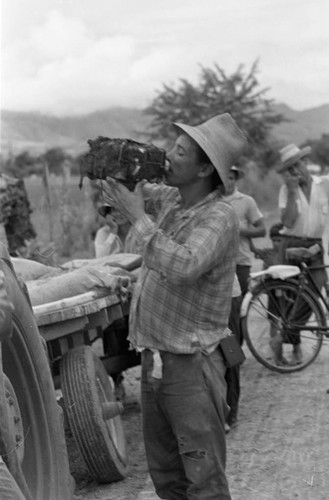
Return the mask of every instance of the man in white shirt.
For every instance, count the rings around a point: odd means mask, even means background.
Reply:
[[[277,171],[283,176],[284,184],[279,191],[279,207],[281,211],[281,220],[284,226],[280,233],[285,237],[282,249],[282,263],[293,263],[285,258],[285,250],[290,247],[303,247],[307,248],[317,243],[322,246],[322,240],[328,220],[329,208],[329,176],[311,176],[308,166],[310,162],[308,157],[311,152],[311,147],[299,148],[295,144],[290,144],[280,150],[281,164]],[[302,360],[302,355],[299,336],[297,334],[294,339],[290,339],[293,346],[293,362],[300,364]],[[320,290],[328,280],[325,269],[311,270],[313,278]],[[318,266],[323,265],[323,252],[312,262],[312,266]],[[307,310],[301,312],[300,319],[306,321],[308,317]]]

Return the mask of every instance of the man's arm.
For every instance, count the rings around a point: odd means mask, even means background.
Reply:
[[[298,188],[299,188],[297,176],[292,176],[287,173],[285,176],[285,183],[284,190],[280,191],[279,202],[279,206],[281,209],[281,221],[285,227],[289,228],[293,227],[299,215],[298,198]]]
[[[198,279],[219,264],[227,252],[231,252],[232,258],[234,258],[234,253],[237,248],[238,240],[238,229],[237,218],[233,211],[228,214],[219,213],[205,214],[205,218],[194,229],[191,235],[185,242],[181,243],[177,242],[169,235],[165,234],[162,230],[156,229],[145,244],[143,258],[145,265],[150,269],[159,272],[163,279],[175,285],[183,285],[195,283]]]
[[[246,211],[245,216],[247,220],[247,224],[243,223],[240,223],[240,236],[244,237],[249,239],[254,238],[262,237],[266,235],[266,230],[263,216],[256,202],[252,197],[248,196],[245,198],[246,206]]]
[[[240,226],[240,235],[244,237],[251,238],[253,238],[262,237],[266,235],[266,230],[263,218],[259,219],[253,223],[252,227],[247,228]]]

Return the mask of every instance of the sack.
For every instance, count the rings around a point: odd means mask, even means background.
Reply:
[[[218,347],[221,352],[227,367],[231,368],[242,363],[245,359],[245,355],[235,336],[236,335],[229,335],[220,341],[220,343]]]
[[[103,267],[99,269],[93,266],[89,266],[69,272],[65,272],[60,275],[26,282],[27,287],[32,305],[35,306],[52,302],[97,290],[102,290],[108,294],[113,293],[123,297],[126,293],[131,283],[131,280],[135,280],[135,276],[128,271],[120,268],[107,268]]]
[[[36,261],[28,259],[15,257],[11,257],[11,261],[14,268],[16,274],[18,278],[22,279],[23,281],[27,281],[36,280],[47,275],[48,276],[52,276],[60,274],[62,272],[59,268],[48,266]]]

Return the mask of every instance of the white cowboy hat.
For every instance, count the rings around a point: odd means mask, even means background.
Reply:
[[[231,168],[241,155],[246,146],[247,142],[246,136],[240,129],[230,114],[226,113],[216,116],[197,126],[191,126],[178,123],[173,124],[191,137],[201,148],[206,153],[219,175],[226,190],[228,183],[228,175]]]
[[[312,150],[310,146],[307,146],[301,149],[294,144],[289,144],[280,150],[279,152],[282,165],[277,169],[278,173],[282,172],[298,161],[300,159],[310,154]]]

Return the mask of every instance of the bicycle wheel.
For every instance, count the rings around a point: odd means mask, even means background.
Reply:
[[[257,284],[253,290],[246,295],[241,308],[241,322],[243,334],[250,351],[258,361],[271,370],[282,373],[287,373],[299,371],[305,368],[313,362],[319,353],[323,339],[323,332],[316,329],[320,327],[326,327],[325,315],[317,298],[312,291],[307,288],[300,291],[296,282],[277,279],[267,279]],[[302,355],[298,363],[292,361],[294,349],[298,343]],[[308,308],[307,318],[303,321],[298,323],[299,312],[302,308]]]

